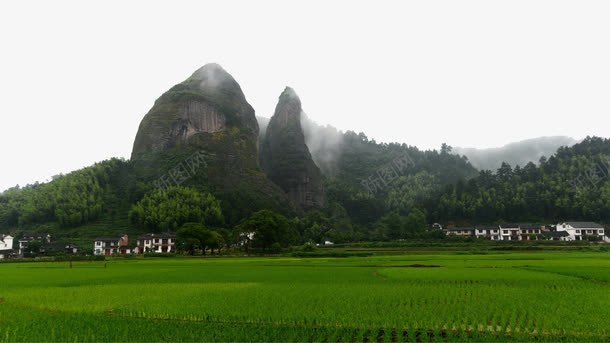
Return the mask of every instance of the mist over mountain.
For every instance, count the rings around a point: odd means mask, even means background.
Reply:
[[[142,120],[135,139],[131,159],[135,159],[147,153],[154,153],[172,149],[179,146],[193,144],[192,140],[194,136],[209,137],[219,133],[238,130],[244,135],[256,138],[258,134],[258,126],[253,108],[246,100],[240,86],[231,75],[218,64],[210,63],[196,70],[187,80],[174,86],[160,97]],[[227,141],[235,141],[236,137],[229,137]]]
[[[324,175],[333,176],[337,174],[337,162],[341,154],[341,150],[344,142],[344,138],[345,133],[330,125],[320,125],[309,118],[306,113],[301,112],[300,123],[306,144],[313,160],[318,167],[322,171]],[[266,117],[256,116],[260,130],[259,141],[264,138],[270,119]]]
[[[564,146],[571,146],[579,142],[578,140],[565,136],[551,136],[547,137],[538,137],[508,144],[503,147],[483,149],[455,147],[451,150],[454,154],[465,155],[473,166],[480,170],[490,170],[494,171],[500,167],[503,161],[514,167],[518,165],[522,167],[531,162],[538,163],[542,156],[549,157],[557,152],[558,148]]]
[[[260,140],[265,137],[266,131],[270,121],[270,118],[260,116],[256,116],[257,121],[259,126],[259,140]]]

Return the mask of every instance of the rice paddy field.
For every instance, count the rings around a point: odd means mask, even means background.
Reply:
[[[610,252],[508,252],[482,255],[455,254],[405,255],[342,258],[175,258],[119,259],[107,261],[64,263],[0,263],[0,342],[47,341],[77,342],[82,341],[239,341],[358,342],[545,341],[610,341]]]

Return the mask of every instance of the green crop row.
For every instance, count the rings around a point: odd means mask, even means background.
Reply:
[[[608,253],[572,252],[544,252],[477,255],[414,255],[331,258],[242,258],[188,259],[172,258],[125,260],[119,259],[106,262],[72,262],[72,268],[66,263],[37,263],[0,265],[0,271],[5,277],[0,284],[0,342],[25,341],[324,341],[332,342],[459,341],[607,341],[610,337],[610,283],[610,257]]]

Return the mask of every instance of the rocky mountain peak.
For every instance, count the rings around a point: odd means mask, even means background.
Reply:
[[[285,127],[292,125],[298,127],[299,131],[301,126],[300,121],[302,113],[302,108],[300,99],[294,90],[287,86],[280,96],[270,125],[272,124],[276,126]]]
[[[184,82],[194,88],[199,88],[199,90],[203,92],[208,91],[212,91],[221,89],[230,90],[235,90],[238,94],[242,90],[231,75],[218,64],[214,63],[209,63],[198,69]],[[236,88],[240,88],[238,93]]]
[[[303,209],[324,207],[325,198],[321,172],[315,164],[306,143],[300,119],[302,114],[301,102],[295,91],[287,86],[280,96],[273,116],[270,120],[266,133],[261,145],[261,165],[269,178],[287,193],[290,198]]]
[[[229,208],[235,209],[236,204],[248,203],[248,210],[271,209],[279,209],[283,212],[290,213],[296,209],[283,190],[266,177],[259,166],[258,151],[258,138],[259,130],[254,110],[247,101],[239,85],[232,76],[218,64],[207,64],[194,72],[189,78],[173,87],[162,95],[142,120],[133,146],[132,159],[141,169],[158,178],[174,168],[181,166],[184,159],[195,154],[205,160],[204,166],[195,171],[187,168],[187,173],[182,172],[181,176],[188,175],[182,182],[186,185],[197,188],[214,190],[214,194]],[[233,218],[244,217],[232,210]]]
[[[142,121],[137,134],[132,153],[132,158],[136,158],[142,154],[150,152],[157,152],[173,148],[178,145],[188,144],[192,137],[199,134],[212,134],[236,128],[241,132],[256,138],[258,134],[258,126],[255,116],[254,110],[246,100],[241,88],[234,78],[219,65],[211,63],[200,68],[183,82],[174,86],[160,97]]]

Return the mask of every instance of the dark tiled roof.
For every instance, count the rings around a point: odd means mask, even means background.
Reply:
[[[555,237],[562,237],[569,236],[569,235],[567,231],[548,231],[541,233],[544,235],[542,236]]]
[[[447,228],[443,230],[450,231],[462,231],[469,230],[467,231],[472,231],[475,229],[472,227],[455,227],[451,228]]]
[[[575,228],[595,228],[602,229],[605,228],[601,225],[597,223],[591,222],[566,222],[566,224],[568,224]]]
[[[42,242],[44,247],[48,249],[55,250],[60,250],[65,248],[65,246],[64,244],[60,242],[56,242],[50,243]]]
[[[139,240],[148,239],[159,238],[163,239],[164,238],[175,238],[177,234],[170,232],[167,233],[150,233],[142,235],[138,237]]]
[[[507,223],[503,224],[500,224],[500,227],[505,228],[519,228],[520,226],[519,224],[511,223]]]
[[[540,229],[542,225],[530,224],[521,224],[520,227],[522,229]]]
[[[23,236],[19,239],[22,241],[42,240],[46,240],[46,239],[51,237],[51,235],[47,233],[30,234],[26,233],[22,235]]]
[[[122,237],[118,236],[120,237],[99,237],[95,238],[95,241],[109,241],[114,242],[119,241]]]

